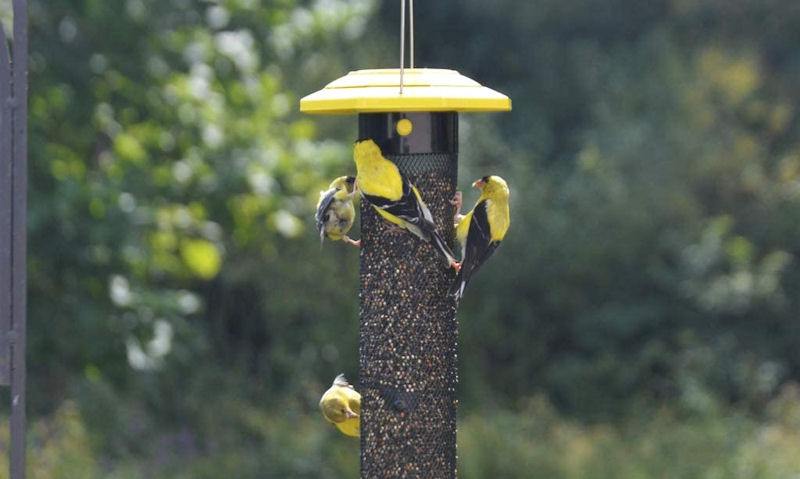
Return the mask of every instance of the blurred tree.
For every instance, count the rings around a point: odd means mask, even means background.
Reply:
[[[797,90],[787,86],[798,81],[797,35],[800,13],[793,1],[659,1],[510,1],[425,4],[417,8],[417,32],[431,32],[416,42],[418,65],[452,67],[512,96],[515,111],[492,122],[466,116],[462,120],[462,183],[491,172],[512,178],[512,229],[502,249],[477,279],[487,294],[466,298],[461,312],[463,376],[469,399],[502,391],[501,402],[511,402],[539,390],[553,395],[560,407],[590,418],[624,413],[636,396],[683,398],[687,375],[722,397],[758,408],[785,378],[797,377],[799,364],[795,290],[798,284],[798,169]],[[711,359],[688,369],[684,358],[701,347]],[[394,5],[383,4],[380,13],[387,26],[398,22]]]
[[[322,252],[310,227],[317,194],[332,177],[353,170],[347,145],[318,138],[315,123],[296,112],[299,94],[318,88],[341,70],[351,68],[348,51],[358,44],[372,1],[238,1],[211,2],[129,0],[121,2],[65,1],[31,3],[31,200],[30,231],[31,399],[34,412],[46,412],[77,392],[99,444],[118,452],[155,452],[157,435],[188,428],[190,434],[206,438],[220,423],[205,423],[219,402],[238,396],[263,405],[287,395],[311,408],[317,391],[339,371],[355,372],[357,353],[357,252],[328,244]]]
[[[358,468],[352,443],[330,441],[336,433],[317,417],[316,400],[336,373],[357,377],[357,252],[328,243],[321,252],[311,224],[317,193],[333,176],[353,171],[349,156],[357,122],[299,116],[297,99],[352,69],[397,66],[398,5],[370,0],[124,0],[31,0],[30,396],[34,415],[47,413],[80,433],[79,456],[86,436],[109,470],[126,457],[145,458],[128,477],[219,477],[343,477]],[[541,419],[554,414],[528,411],[529,397],[544,392],[561,411],[583,420],[614,420],[666,402],[687,417],[715,418],[726,404],[761,412],[783,383],[800,378],[800,324],[796,320],[800,282],[800,133],[795,105],[800,104],[800,10],[793,0],[521,1],[417,3],[416,66],[451,67],[513,97],[512,114],[461,117],[461,185],[492,172],[511,180],[513,226],[504,244],[477,276],[460,309],[463,412],[509,407]],[[512,471],[479,455],[465,463],[474,471]],[[608,435],[589,429],[578,434],[602,450]],[[501,431],[514,419],[503,415],[485,427]],[[74,425],[74,404],[85,413],[86,429]],[[711,429],[696,437],[726,438],[729,430]],[[481,437],[484,425],[471,418],[466,424]],[[670,437],[694,436],[679,425]],[[542,459],[554,471],[573,467]],[[648,444],[634,434],[623,441]],[[519,426],[525,436],[535,420]]]

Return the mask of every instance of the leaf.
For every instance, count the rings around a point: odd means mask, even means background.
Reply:
[[[221,255],[217,247],[212,242],[201,239],[188,239],[181,242],[180,250],[181,256],[185,264],[194,275],[204,279],[212,279],[218,274],[221,266]]]

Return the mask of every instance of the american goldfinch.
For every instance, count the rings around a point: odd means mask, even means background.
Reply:
[[[346,435],[358,437],[360,434],[360,410],[361,396],[348,382],[343,374],[339,374],[334,380],[332,385],[323,395],[320,401],[320,408],[326,420],[334,424],[340,431]]]
[[[359,247],[361,241],[354,241],[346,235],[352,226],[355,218],[355,209],[353,204],[355,176],[342,176],[333,180],[326,191],[321,191],[315,215],[317,228],[319,232],[321,245],[326,236],[332,240],[341,240]]]
[[[457,268],[458,264],[453,253],[436,229],[431,212],[423,200],[417,188],[401,175],[396,165],[383,156],[377,144],[371,139],[356,142],[354,150],[354,158],[357,168],[356,185],[362,197],[369,202],[382,217],[391,223],[407,230],[426,242],[433,242],[448,261],[449,265]]]
[[[474,273],[492,254],[502,241],[510,225],[509,202],[509,190],[506,182],[500,176],[486,176],[474,182],[472,186],[481,189],[481,195],[472,211],[463,216],[456,216],[456,237],[461,245],[462,253],[462,263],[453,285],[453,291],[458,301],[462,297],[467,284]],[[460,208],[460,195],[456,195],[454,202]]]

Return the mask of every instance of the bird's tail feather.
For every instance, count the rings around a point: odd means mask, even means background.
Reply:
[[[420,227],[411,223],[407,223],[405,226],[407,230],[419,238],[423,241],[430,242],[430,231],[426,229]]]
[[[456,303],[460,301],[463,296],[464,291],[468,282],[468,279],[464,278],[463,270],[460,270],[454,279],[450,289],[450,294],[455,295]]]

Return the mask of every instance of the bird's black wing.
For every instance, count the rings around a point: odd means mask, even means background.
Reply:
[[[402,179],[402,194],[400,199],[396,200],[391,200],[378,196],[370,195],[362,192],[364,198],[377,208],[379,208],[412,224],[420,226],[425,231],[429,231],[433,228],[433,224],[427,221],[421,205],[413,191],[411,184],[404,176]]]
[[[486,206],[486,201],[482,200],[474,207],[467,236],[462,267],[457,276],[453,285],[454,291],[461,290],[462,283],[466,286],[474,272],[492,255],[499,245],[500,241],[491,241],[491,235]]]
[[[315,216],[316,224],[318,231],[322,232],[326,220],[325,213],[334,199],[335,194],[342,188],[331,188],[323,193],[323,196],[316,211]]]

